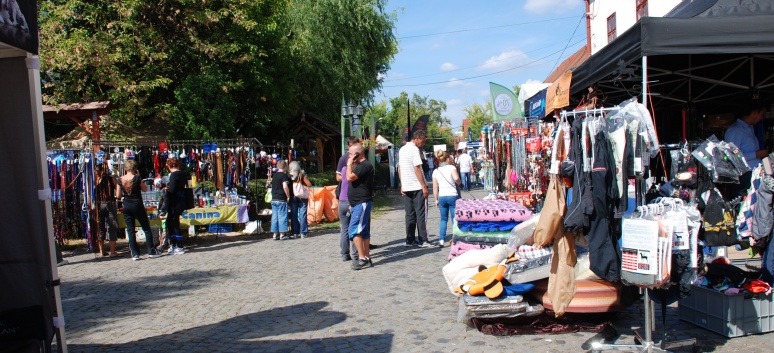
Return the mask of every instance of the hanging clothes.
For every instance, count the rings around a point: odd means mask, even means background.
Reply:
[[[616,282],[620,279],[621,259],[621,254],[618,244],[619,232],[614,229],[611,220],[613,213],[612,203],[617,194],[617,186],[614,182],[614,162],[608,136],[603,129],[595,135],[594,152],[594,162],[591,177],[593,208],[589,221],[590,225],[586,237],[589,244],[590,268],[598,277],[611,282]]]
[[[592,187],[589,173],[584,171],[585,159],[583,155],[583,144],[586,142],[582,139],[583,119],[575,119],[572,125],[570,133],[571,137],[571,141],[570,152],[560,168],[564,178],[572,178],[573,182],[571,203],[568,207],[567,213],[564,220],[564,226],[567,231],[574,232],[587,232],[590,226],[589,220],[593,212],[594,204],[591,197]]]

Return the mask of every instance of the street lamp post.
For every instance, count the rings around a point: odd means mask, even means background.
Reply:
[[[351,124],[350,135],[359,137],[360,139],[362,136],[361,119],[364,113],[363,107],[359,104],[356,106],[351,102],[348,104],[342,100],[341,113],[342,153],[342,154],[346,152],[346,145],[344,133],[345,120],[351,120]]]

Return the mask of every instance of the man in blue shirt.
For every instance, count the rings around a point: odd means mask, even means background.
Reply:
[[[761,121],[766,110],[764,105],[761,101],[755,100],[748,105],[741,118],[731,125],[727,130],[724,137],[724,141],[734,143],[740,150],[744,156],[750,168],[755,168],[768,153],[767,149],[761,149],[753,127]],[[736,191],[732,197],[747,191],[750,185],[751,173],[749,172],[740,176],[740,183]]]

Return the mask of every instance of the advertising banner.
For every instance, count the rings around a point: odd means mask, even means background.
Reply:
[[[493,121],[509,121],[512,119],[523,118],[522,113],[523,113],[520,104],[515,95],[509,88],[490,82],[490,92],[493,111]]]

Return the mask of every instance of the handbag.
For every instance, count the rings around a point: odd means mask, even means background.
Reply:
[[[440,170],[437,170],[439,174],[445,180],[451,185],[454,185],[457,192],[457,196],[461,199],[462,198],[460,185],[457,184],[450,181],[444,176]]]
[[[308,199],[310,191],[310,190],[307,186],[300,182],[297,182],[293,183],[293,190],[294,196],[303,199]]]
[[[270,188],[267,188],[267,190],[264,199],[265,203],[267,203],[267,204],[272,202],[272,193]]]

